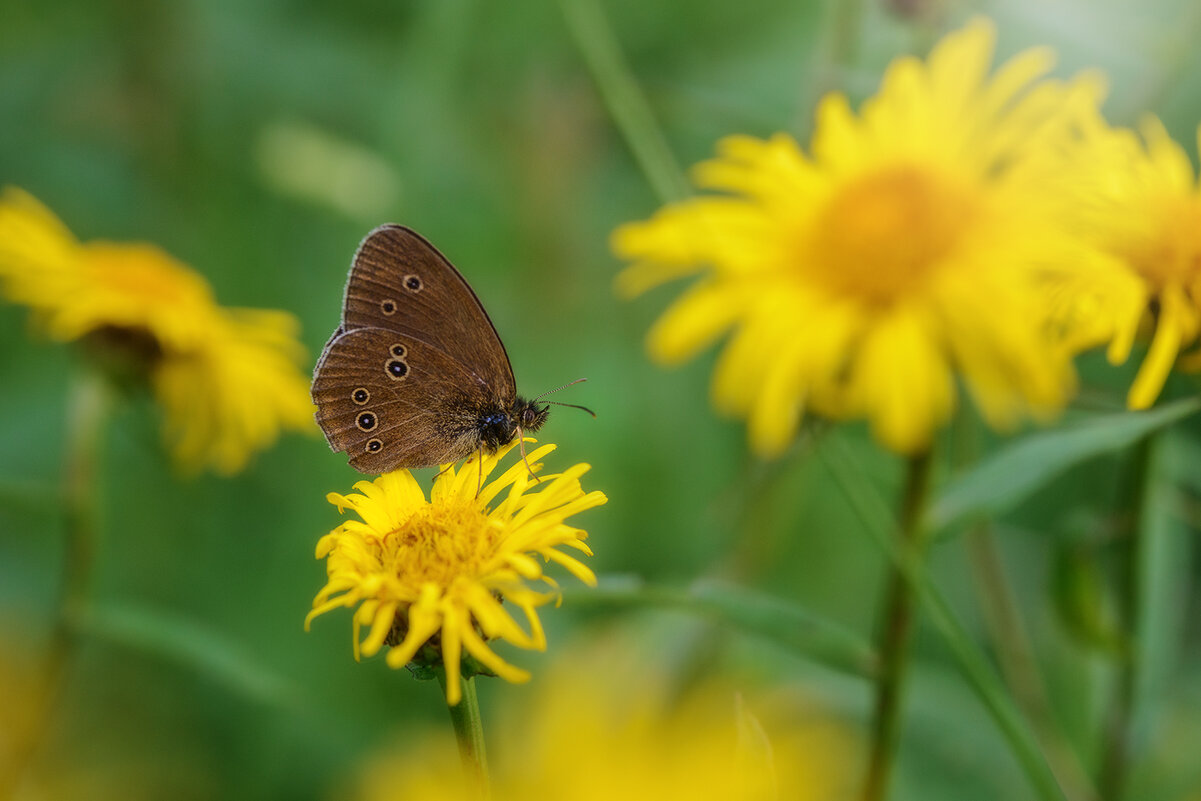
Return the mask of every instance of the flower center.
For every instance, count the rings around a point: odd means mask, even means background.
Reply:
[[[1159,228],[1149,237],[1128,243],[1122,250],[1136,270],[1151,283],[1159,287],[1172,284],[1190,283],[1201,276],[1201,198],[1189,197],[1165,203],[1156,216],[1160,222]]]
[[[817,274],[815,278],[839,294],[852,296],[876,304],[887,304],[914,290],[928,277],[952,249],[974,214],[970,197],[937,176],[916,167],[897,166],[862,177],[837,193],[817,217],[810,241],[810,257],[802,261]]]
[[[396,530],[384,537],[382,564],[404,583],[416,587],[429,582],[445,588],[461,577],[477,577],[486,572],[489,563],[495,555],[500,529],[489,524],[488,518],[471,505],[429,505],[418,510]]]

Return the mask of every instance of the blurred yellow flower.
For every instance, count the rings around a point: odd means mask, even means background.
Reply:
[[[1195,351],[1177,360],[1178,354],[1196,344],[1201,334],[1201,184],[1184,148],[1173,141],[1158,118],[1148,116],[1140,127],[1141,136],[1128,129],[1110,129],[1100,117],[1095,117],[1088,137],[1087,159],[1105,169],[1095,168],[1095,179],[1077,205],[1085,227],[1126,269],[1093,276],[1064,276],[1060,290],[1069,326],[1079,336],[1109,343],[1108,358],[1114,364],[1126,362],[1140,331],[1150,332],[1151,344],[1128,394],[1128,406],[1139,410],[1154,404],[1174,364],[1186,370],[1201,369],[1201,352]]]
[[[358,606],[353,622],[355,655],[373,655],[385,644],[392,646],[385,657],[389,666],[398,669],[413,660],[428,642],[446,669],[448,704],[459,703],[462,650],[496,675],[512,682],[526,681],[530,674],[503,661],[487,643],[497,637],[521,648],[543,650],[547,643],[536,608],[558,597],[557,586],[534,557],[557,563],[586,584],[595,585],[593,572],[564,548],[591,555],[584,531],[565,524],[565,518],[607,502],[603,492],[583,492],[578,479],[590,466],[582,463],[535,483],[522,460],[491,482],[483,483],[514,444],[494,454],[468,459],[457,472],[450,464],[436,478],[428,501],[409,470],[398,470],[355,485],[360,494],[326,496],[338,509],[352,508],[362,520],[348,520],[318,541],[316,555],[327,560],[328,583],[316,596],[305,624],[333,608]],[[548,443],[528,455],[532,470],[541,469],[536,461],[556,448]],[[506,601],[523,613],[530,630],[525,631],[504,605]],[[547,588],[539,591],[529,585],[541,581]],[[370,627],[366,637],[359,640],[362,626]]]
[[[720,192],[669,205],[648,221],[623,225],[612,236],[615,253],[633,262],[618,278],[618,291],[631,296],[674,278],[699,273],[703,276],[651,329],[648,345],[654,359],[669,364],[687,359],[729,331],[732,335],[715,368],[711,393],[720,412],[747,418],[752,448],[763,455],[777,455],[789,445],[807,409],[838,419],[866,418],[883,444],[903,453],[923,450],[957,403],[956,379],[960,376],[988,422],[1008,428],[1026,414],[1045,419],[1060,409],[1075,386],[1069,348],[1051,336],[1046,271],[1086,271],[1105,256],[1062,224],[1070,187],[1064,186],[1064,164],[1073,157],[1079,117],[1093,113],[1103,89],[1095,77],[1083,76],[1066,83],[1043,79],[1054,59],[1047,49],[1024,50],[989,75],[996,37],[992,23],[979,19],[940,41],[926,61],[902,57],[890,64],[879,91],[855,114],[842,94],[827,95],[819,105],[809,156],[786,134],[763,140],[739,135],[721,141],[718,158],[694,169],[697,185]]]
[[[615,669],[614,660],[593,652],[588,659],[575,658],[555,667],[522,697],[500,711],[495,720],[485,721],[485,729],[502,733],[490,758],[495,801],[553,798],[562,801],[659,801],[666,799],[761,801],[835,801],[852,798],[859,778],[858,747],[848,728],[795,694],[749,695],[747,700],[730,684],[712,683],[677,696],[645,661],[634,670]],[[364,765],[351,792],[336,797],[367,801],[409,797],[439,801],[474,797],[463,776],[453,739],[441,729],[420,735],[420,746],[406,748],[394,747]]]
[[[32,307],[41,326],[55,341],[84,340],[121,355],[145,369],[165,414],[164,434],[178,463],[187,470],[210,468],[227,475],[243,468],[252,453],[273,443],[282,428],[315,432],[307,378],[297,367],[305,354],[297,339],[298,323],[292,315],[279,311],[221,308],[205,280],[156,246],[141,243],[79,242],[53,213],[26,192],[10,186],[0,193],[0,288],[10,300]]]
[[[73,705],[62,704],[61,671],[36,656],[45,643],[10,622],[18,607],[0,607],[0,685],[3,689],[3,701],[0,705],[0,799],[7,801],[59,801],[121,799],[132,801],[162,797],[162,792],[153,793],[153,768],[137,755],[122,752],[117,736],[99,744],[89,739],[86,749],[78,746],[82,723]],[[178,779],[183,765],[174,765],[173,779]]]

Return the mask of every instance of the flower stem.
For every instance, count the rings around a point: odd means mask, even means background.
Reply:
[[[448,707],[457,742],[464,771],[476,791],[476,798],[487,801],[492,798],[483,729],[474,677],[460,678],[462,693],[459,703]],[[441,668],[437,674],[445,698],[447,686],[445,671]]]
[[[873,485],[864,478],[866,472],[836,434],[825,438],[818,453],[827,466],[836,486],[844,495],[852,512],[860,521],[865,531],[890,559],[920,600],[924,614],[951,653],[964,678],[991,717],[1029,778],[1037,797],[1043,801],[1062,801],[1064,796],[1040,746],[1001,683],[988,660],[969,636],[946,600],[930,580],[924,565],[907,550],[898,546],[891,534],[897,530],[892,513]]]
[[[61,493],[65,517],[65,540],[57,615],[42,666],[27,730],[17,733],[10,768],[0,773],[0,798],[13,798],[44,745],[61,691],[64,677],[76,645],[75,623],[86,597],[96,549],[96,480],[102,434],[110,407],[110,390],[103,375],[87,369],[75,379],[68,402],[67,449]]]
[[[606,107],[659,200],[664,203],[681,200],[690,194],[689,186],[638,83],[625,61],[618,42],[600,4],[595,0],[560,0],[560,5],[571,34],[595,82]]]
[[[1149,587],[1144,577],[1151,546],[1147,523],[1148,497],[1153,485],[1153,466],[1158,438],[1152,434],[1138,443],[1133,456],[1131,527],[1119,562],[1122,569],[1122,582],[1119,597],[1120,612],[1128,645],[1121,656],[1115,692],[1106,727],[1099,784],[1105,799],[1119,801],[1124,798],[1132,753],[1132,732],[1137,717],[1142,681],[1144,633],[1142,629]]]
[[[864,797],[866,801],[879,801],[886,798],[899,737],[902,709],[902,700],[914,623],[914,598],[912,589],[900,569],[894,566],[889,574],[884,627],[880,646],[881,672],[877,688],[871,749]],[[909,460],[898,534],[900,547],[912,560],[921,561],[926,546],[921,527],[922,514],[928,497],[931,455],[927,450]]]

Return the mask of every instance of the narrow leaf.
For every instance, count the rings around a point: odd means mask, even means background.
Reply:
[[[290,681],[238,649],[235,643],[185,618],[160,610],[129,604],[109,603],[87,607],[74,617],[75,627],[85,634],[168,660],[196,670],[241,695],[254,701],[286,708],[300,707],[300,694]]]
[[[764,637],[805,657],[834,670],[871,679],[876,673],[876,658],[870,645],[856,634],[841,626],[797,605],[738,586],[709,580],[699,581],[686,588],[645,585],[639,578],[630,576],[605,576],[596,588],[570,591],[570,601],[573,605],[596,604],[667,608],[703,616],[742,632]]]
[[[1201,410],[1201,399],[1186,399],[1146,412],[1124,412],[1093,417],[1079,423],[1029,435],[1000,450],[948,484],[931,508],[926,521],[931,530],[945,530],[947,526],[973,516],[994,516],[1005,511],[1074,466],[1097,456],[1126,448],[1152,432],[1171,425]]]

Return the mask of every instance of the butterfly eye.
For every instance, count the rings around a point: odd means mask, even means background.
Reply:
[[[373,438],[366,443],[366,449],[368,452],[375,453],[381,450],[383,444],[379,438]]]
[[[377,426],[377,417],[372,413],[368,412],[364,412],[357,417],[356,424],[359,429],[365,431],[371,431]]]
[[[394,300],[388,299],[381,302],[381,311],[386,315],[391,315],[395,313],[397,306]]]
[[[390,353],[398,359],[403,359],[407,352],[405,346],[401,344],[395,344],[391,346]]]
[[[352,394],[352,399],[355,404],[360,405],[366,404],[370,398],[370,392],[365,388],[359,387],[361,388],[356,388]]]
[[[403,281],[405,288],[413,292],[419,292],[423,287],[423,283],[419,276],[415,275],[407,275]]]
[[[387,362],[386,370],[390,376],[395,380],[403,379],[408,374],[408,365],[404,361],[396,360]]]

